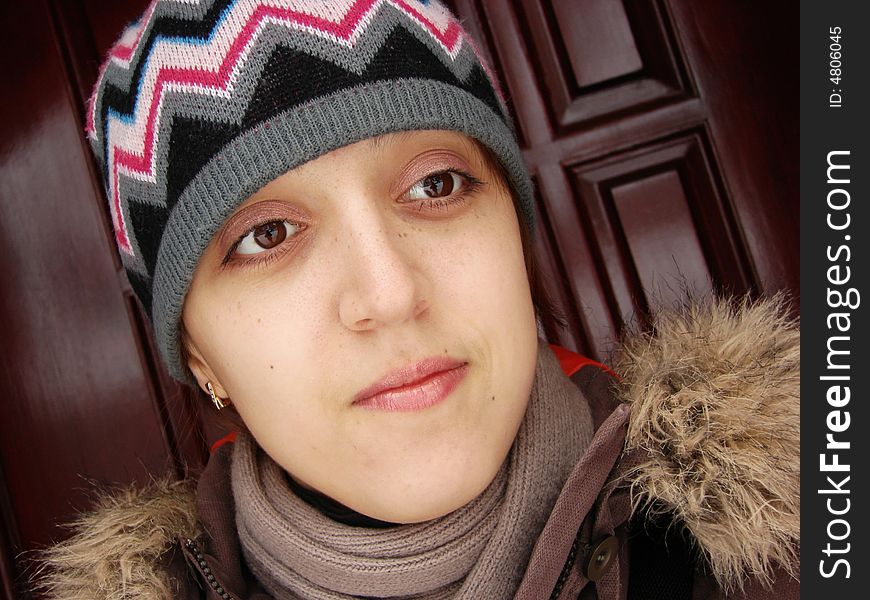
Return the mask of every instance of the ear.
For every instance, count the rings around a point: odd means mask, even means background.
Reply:
[[[187,365],[194,376],[201,390],[207,394],[208,392],[206,384],[210,381],[217,396],[221,398],[227,398],[228,394],[223,387],[199,349],[189,336],[186,331],[182,331],[182,342],[187,361]]]

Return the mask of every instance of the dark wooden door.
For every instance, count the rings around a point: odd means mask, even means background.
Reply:
[[[798,293],[798,11],[787,2],[664,0],[457,0],[451,3],[481,43],[508,90],[522,143],[536,182],[539,205],[537,248],[552,291],[568,315],[568,328],[545,325],[551,340],[603,360],[626,322],[645,322],[649,310],[678,302],[686,285],[698,293]],[[7,69],[0,108],[0,413],[0,573],[4,598],[29,598],[24,581],[28,553],[65,534],[57,525],[88,505],[91,483],[146,481],[149,474],[200,469],[214,428],[189,409],[187,393],[169,380],[161,368],[145,322],[115,257],[107,212],[83,135],[83,107],[103,55],[125,23],[140,14],[144,1],[38,0],[0,6],[0,58]]]
[[[486,42],[511,94],[528,161],[534,170],[539,199],[541,255],[545,255],[554,295],[563,301],[570,325],[567,331],[549,330],[549,336],[592,356],[605,357],[625,323],[639,319],[642,324],[649,309],[677,302],[686,287],[701,295],[712,293],[771,293],[782,289],[798,295],[798,11],[784,2],[613,0],[457,0],[462,14]]]

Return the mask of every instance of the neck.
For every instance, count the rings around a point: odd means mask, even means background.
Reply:
[[[296,496],[328,518],[342,524],[357,527],[374,528],[381,529],[395,527],[400,524],[384,521],[359,513],[327,496],[308,488],[304,487],[288,475],[287,480],[289,488]]]

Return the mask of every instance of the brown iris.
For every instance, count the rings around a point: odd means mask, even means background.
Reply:
[[[253,231],[253,237],[256,244],[262,248],[267,250],[273,248],[285,240],[287,235],[287,227],[283,221],[273,221],[256,227]]]
[[[454,180],[452,174],[445,172],[428,176],[422,180],[422,188],[426,195],[433,198],[446,196],[452,193],[454,189]]]

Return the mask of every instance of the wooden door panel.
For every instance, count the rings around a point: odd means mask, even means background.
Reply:
[[[610,189],[611,214],[615,213],[614,225],[618,225],[626,246],[633,274],[639,281],[647,305],[673,306],[683,295],[683,286],[709,294],[712,290],[712,277],[692,218],[691,209],[677,170],[671,169],[620,184]]]
[[[552,0],[549,4],[571,68],[565,73],[573,75],[573,80],[580,89],[620,77],[627,76],[642,69],[643,65],[623,4],[617,0]],[[535,2],[540,9],[544,9],[544,2]],[[601,60],[605,55],[611,60]]]
[[[537,268],[542,272],[546,290],[565,326],[545,317],[542,322],[543,338],[566,347],[573,348],[586,356],[605,356],[605,349],[596,347],[596,340],[607,338],[607,333],[612,331],[616,325],[610,318],[606,300],[601,294],[601,282],[595,269],[583,269],[590,263],[580,260],[563,261],[563,256],[589,256],[588,249],[582,234],[566,239],[557,236],[559,222],[569,222],[573,216],[552,219],[546,212],[540,212],[537,219],[535,247]],[[567,206],[569,215],[574,215],[573,208]],[[536,181],[536,189],[541,190],[541,185]],[[599,336],[589,335],[595,332],[601,332]],[[568,180],[558,180],[566,185]],[[595,318],[603,319],[596,323]],[[565,283],[577,284],[572,286]]]
[[[702,133],[695,132],[606,158],[569,167],[575,183],[576,196],[581,204],[580,218],[587,220],[586,231],[592,237],[612,288],[621,322],[635,314],[642,317],[652,309],[678,305],[688,289],[702,297],[714,292],[741,294],[751,290],[752,284],[734,229],[731,211],[718,187],[718,176],[711,166]]]
[[[790,293],[795,303],[795,312],[799,307],[799,102],[799,14],[795,4],[782,1],[762,2],[699,2],[673,0],[667,3],[667,8],[686,53],[687,64],[706,109],[705,126],[709,132],[713,154],[738,222],[742,241],[751,261],[758,289],[767,294],[783,290]]]
[[[5,482],[20,537],[31,545],[47,542],[57,532],[52,525],[57,515],[71,516],[76,506],[83,506],[84,480],[121,481],[145,478],[148,472],[165,470],[170,452],[134,331],[127,302],[119,290],[119,273],[96,201],[100,194],[89,169],[78,111],[72,107],[68,75],[50,30],[44,24],[51,20],[43,3],[21,3],[14,18],[1,20],[7,53],[17,55],[13,93],[4,96],[0,191],[0,312],[3,316],[0,386],[6,398],[0,406],[0,444]]]
[[[619,0],[563,0],[559,1],[523,0],[517,14],[517,21],[528,25],[521,29],[524,38],[520,40],[529,51],[532,68],[546,89],[545,97],[556,128],[561,131],[589,125],[594,121],[647,109],[652,105],[685,98],[690,95],[680,55],[671,40],[670,25],[659,4],[653,1],[624,3]]]
[[[797,177],[790,165],[772,165],[774,144],[796,153],[797,135],[784,129],[783,123],[796,123],[796,111],[781,108],[797,79],[794,69],[780,90],[765,82],[765,96],[753,96],[750,85],[776,71],[775,79],[782,79],[783,46],[796,40],[796,30],[786,29],[794,15],[768,19],[740,3],[720,3],[715,7],[681,1],[557,0],[492,1],[459,3],[460,12],[484,31],[515,106],[526,155],[538,185],[538,206],[542,229],[554,238],[540,245],[545,271],[556,277],[553,295],[570,303],[568,330],[554,336],[572,348],[603,358],[614,345],[626,319],[645,321],[650,308],[679,302],[678,280],[699,292],[739,293],[782,290],[797,294],[796,224],[791,214],[777,224],[771,213],[795,206]],[[748,145],[757,164],[747,164],[742,155]],[[674,229],[668,239],[655,234],[667,225]],[[782,6],[764,6],[764,15],[782,12]],[[757,122],[758,114],[777,123],[768,127]],[[744,117],[755,106],[751,121],[734,120]],[[774,274],[775,265],[783,266],[787,274]],[[773,244],[770,239],[789,240],[785,246]],[[740,30],[757,34],[743,40]],[[770,152],[760,157],[759,146]]]

